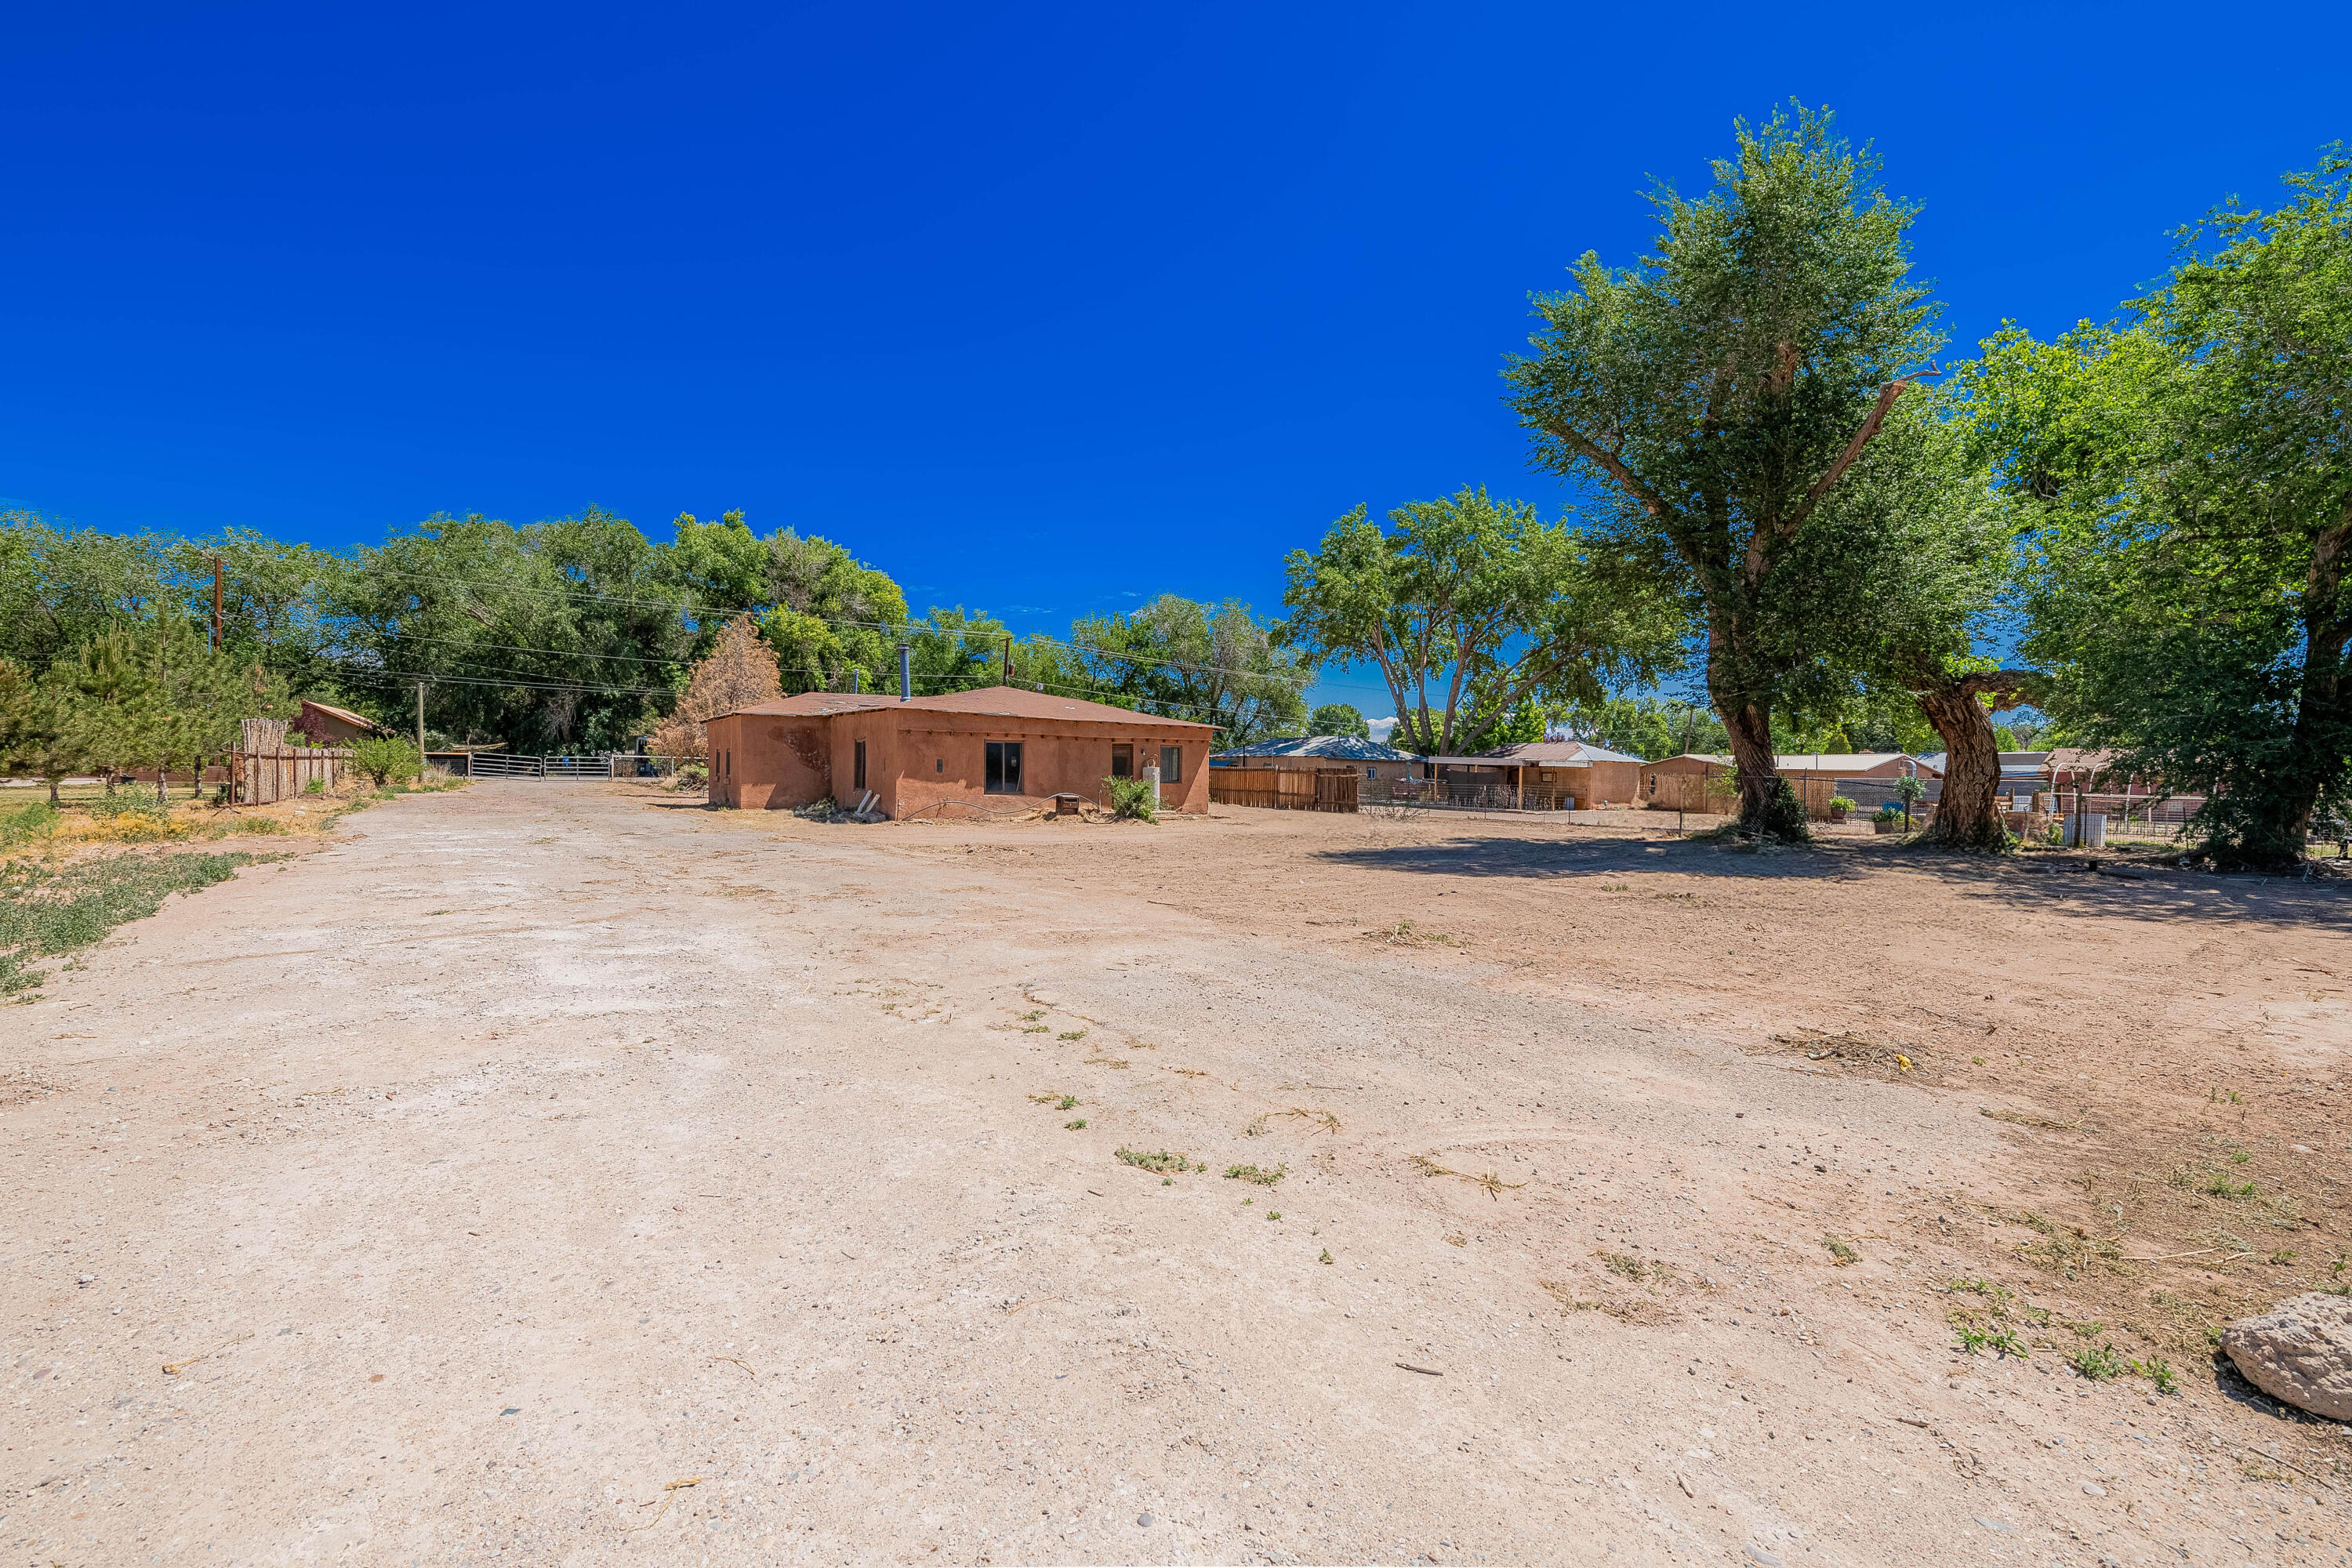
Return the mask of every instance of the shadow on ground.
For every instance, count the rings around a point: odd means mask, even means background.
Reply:
[[[1331,848],[1318,854],[1326,864],[1440,876],[1528,879],[1570,879],[1661,871],[1743,882],[1865,880],[1882,873],[1907,871],[1937,877],[1969,895],[2011,903],[2064,898],[2089,910],[2143,920],[2201,919],[2285,924],[2352,923],[2352,879],[2326,875],[2305,879],[2198,873],[2166,866],[2118,865],[2115,857],[2101,858],[2102,871],[2074,855],[1979,856],[1944,853],[1888,843],[1832,839],[1812,846],[1759,851],[1717,841],[1529,838],[1464,836],[1429,842]]]

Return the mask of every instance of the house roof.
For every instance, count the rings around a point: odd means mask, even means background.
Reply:
[[[316,710],[328,716],[369,731],[378,728],[375,722],[362,715],[339,707],[304,698],[300,703],[304,709]]]
[[[1691,753],[1685,752],[1656,760],[1648,765],[1655,765],[1662,763],[1689,761],[1709,765],[1728,767],[1736,766],[1735,759],[1727,754],[1702,753]]]
[[[1428,758],[1436,763],[1468,765],[1561,767],[1585,766],[1596,762],[1640,763],[1643,759],[1580,741],[1549,741],[1512,744],[1475,753]]]
[[[1040,721],[1105,722],[1165,729],[1172,727],[1214,731],[1212,725],[1148,714],[1090,700],[999,685],[970,690],[916,697],[904,701],[884,693],[810,692],[730,710],[728,713],[814,717],[888,708],[902,710],[965,713]]]
[[[1416,754],[1361,737],[1325,735],[1319,736],[1272,738],[1216,752],[1215,758],[1312,757],[1362,762],[1409,762],[1417,760]]]
[[[1781,753],[1775,758],[1775,768],[1783,771],[1796,770],[1821,773],[1859,773],[1892,762],[1920,761],[1902,752],[1843,753]]]

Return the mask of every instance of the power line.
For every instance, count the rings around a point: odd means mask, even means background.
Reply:
[[[1032,632],[1030,640],[1146,667],[1175,668],[1195,673],[1232,675],[1250,679],[1292,679],[1292,676],[1267,671],[1255,671],[1179,660],[1146,658],[1123,650]],[[935,635],[994,639],[1013,634],[1000,633],[951,628],[912,619],[903,624],[815,615],[793,609],[791,613],[827,625],[872,630],[900,637],[926,632]],[[517,584],[496,584],[497,592],[636,606],[646,602],[643,596],[604,595],[586,591],[528,587]],[[452,574],[407,572],[395,568],[371,565],[366,571],[417,581],[451,583],[476,590],[486,586],[483,581]],[[670,600],[667,605],[687,613],[723,616],[761,614],[765,610],[791,607],[782,605],[722,607]],[[1305,682],[1308,678],[1302,672],[1294,678]]]
[[[404,685],[416,681],[491,688],[507,688],[583,693],[602,696],[675,697],[680,694],[673,688],[637,688],[549,681],[518,672],[491,671],[471,675],[411,670],[394,670],[376,666],[356,664],[329,657],[324,661],[359,679]],[[1071,696],[1113,707],[1085,689],[1039,682],[1024,689]],[[1217,710],[1194,704],[1161,702],[1156,707],[1210,716],[1212,722],[1219,717]],[[965,678],[950,675],[911,676],[915,683],[961,682]],[[808,667],[781,667],[793,673],[824,675],[824,671]],[[862,695],[887,701],[887,691],[829,694],[845,696]],[[951,689],[972,689],[963,685]]]

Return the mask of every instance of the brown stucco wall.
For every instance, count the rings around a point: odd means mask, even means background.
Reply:
[[[711,801],[714,805],[751,809],[790,809],[832,795],[827,718],[737,714],[712,719],[707,728]]]
[[[1197,814],[1208,810],[1208,734],[1201,730],[1158,729],[1149,723],[1037,722],[997,715],[914,711],[900,719],[903,767],[891,813],[894,816],[926,810],[946,801],[963,801],[1003,809],[1067,792],[1099,801],[1116,742],[1134,745],[1136,775],[1156,763],[1162,745],[1178,745],[1183,754],[1181,781],[1162,784],[1161,809]],[[992,740],[1023,744],[1023,796],[985,794],[985,744]]]
[[[1629,804],[1639,798],[1641,764],[1633,762],[1595,761],[1575,773],[1589,776],[1593,797],[1591,805]],[[1582,806],[1589,804],[1580,799],[1579,805]]]
[[[711,720],[708,727],[712,805],[746,809],[791,809],[829,796],[845,807],[856,805],[859,793],[854,784],[855,742],[867,744],[866,787],[878,793],[874,810],[895,818],[956,800],[1003,810],[1034,805],[1062,791],[1098,801],[1115,742],[1134,745],[1136,772],[1158,763],[1162,745],[1177,745],[1183,754],[1181,781],[1162,784],[1162,809],[1201,815],[1208,810],[1209,731],[1153,724],[1027,720],[1013,716],[886,707],[830,715],[794,718],[737,713]],[[990,741],[1016,742],[1023,745],[1023,795],[988,795],[985,788],[985,746]]]

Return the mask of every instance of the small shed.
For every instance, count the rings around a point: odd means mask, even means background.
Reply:
[[[378,733],[380,726],[363,715],[335,706],[306,699],[300,700],[300,714],[289,727],[308,736],[313,744],[324,746],[343,746],[357,739]]]
[[[1736,808],[1736,763],[1728,754],[1683,753],[1643,763],[1639,773],[1639,798],[1642,805],[1655,809],[1725,814]]]

